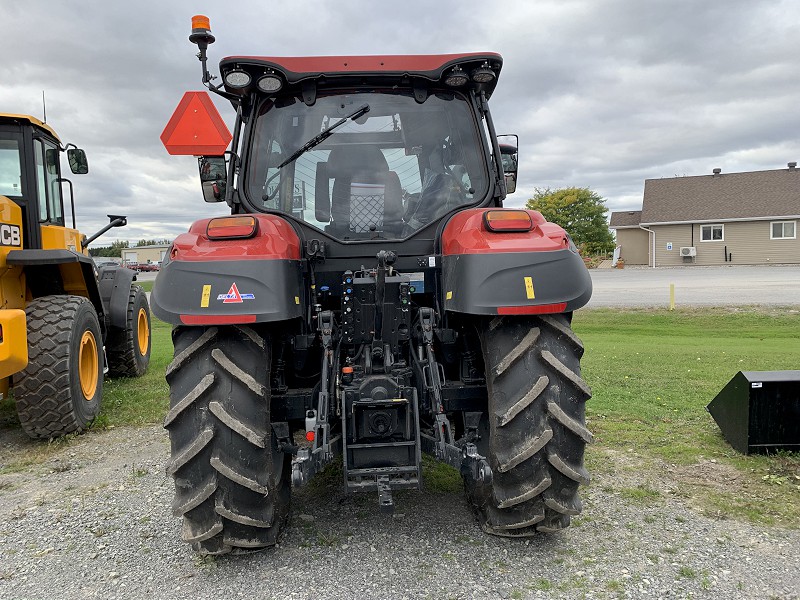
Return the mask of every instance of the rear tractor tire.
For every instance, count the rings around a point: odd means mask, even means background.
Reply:
[[[482,493],[465,478],[467,496],[484,530],[491,534],[510,537],[527,537],[539,532],[552,532],[568,526],[571,518],[582,510],[578,489],[580,484],[588,484],[589,476],[583,464],[584,447],[593,437],[585,425],[585,401],[591,397],[591,390],[580,376],[580,361],[584,346],[573,332],[567,315],[559,314],[536,317],[498,317],[487,323],[480,335],[485,364],[488,393],[488,441],[485,435],[479,443],[479,451],[489,459],[493,474],[491,493]]]
[[[170,387],[170,409],[165,420],[171,443],[171,457],[166,470],[175,480],[174,514],[183,518],[182,538],[202,554],[222,554],[259,549],[274,545],[288,516],[290,500],[290,457],[278,450],[270,419],[270,340],[254,328],[243,326],[178,327],[173,330],[174,359],[168,368],[166,377]]]
[[[103,386],[103,363],[102,338],[98,317],[94,307],[88,299],[76,296],[47,296],[33,300],[26,308],[29,362],[26,368],[14,377],[14,396],[19,417],[23,430],[32,438],[49,439],[85,430],[99,413]]]
[[[149,306],[146,295],[139,285],[132,285],[130,289],[126,315],[126,325],[124,329],[112,328],[109,332],[106,348],[108,358],[109,376],[116,377],[138,377],[144,375],[149,364],[151,349],[151,326]]]

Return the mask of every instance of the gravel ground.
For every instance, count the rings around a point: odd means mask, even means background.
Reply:
[[[620,473],[632,470],[615,467],[613,454],[583,493],[584,511],[572,527],[560,534],[522,541],[490,537],[480,532],[459,490],[396,493],[397,513],[391,517],[380,513],[374,495],[344,496],[336,482],[294,491],[292,524],[276,549],[248,555],[203,560],[179,539],[179,520],[171,515],[172,481],[163,474],[168,454],[167,434],[158,426],[91,433],[71,440],[43,463],[0,476],[0,598],[29,599],[97,598],[116,599],[295,598],[299,599],[504,598],[800,598],[800,531],[709,518],[693,511],[671,482],[668,470],[657,474],[660,489],[673,490],[650,502],[633,501],[620,494]],[[4,430],[0,445],[0,466],[33,447],[19,431]],[[636,485],[636,475],[628,474],[624,486]],[[605,456],[603,449],[593,445],[591,452]]]

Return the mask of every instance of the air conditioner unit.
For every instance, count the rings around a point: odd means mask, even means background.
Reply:
[[[695,257],[696,255],[696,247],[681,247],[680,250],[680,256],[685,257]]]

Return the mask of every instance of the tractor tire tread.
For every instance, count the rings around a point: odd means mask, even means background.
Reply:
[[[584,446],[592,441],[592,436],[585,424],[585,402],[591,395],[591,390],[580,375],[580,359],[583,353],[583,345],[571,329],[569,315],[545,315],[540,317],[498,317],[483,322],[478,331],[483,351],[489,398],[488,415],[488,439],[479,450],[488,457],[493,473],[490,493],[465,478],[468,498],[484,532],[507,537],[528,537],[540,532],[560,530],[569,525],[569,519],[580,512],[579,485],[588,483],[589,475],[583,465]]]
[[[167,468],[175,483],[174,511],[183,518],[182,538],[200,553],[214,555],[258,549],[275,545],[288,516],[290,496],[288,456],[280,452],[271,432],[269,382],[270,340],[264,333],[248,326],[182,327],[173,330],[175,356],[167,371],[167,380],[170,386],[171,406],[164,423],[170,435],[172,458]]]

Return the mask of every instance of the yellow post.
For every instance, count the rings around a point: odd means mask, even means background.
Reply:
[[[673,311],[675,307],[675,288],[674,283],[670,283],[670,296],[669,311]]]

